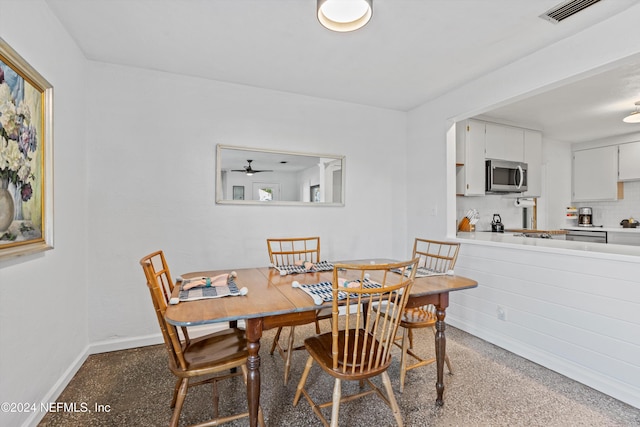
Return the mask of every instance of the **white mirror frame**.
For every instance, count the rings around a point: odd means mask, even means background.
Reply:
[[[345,156],[326,154],[307,153],[287,151],[234,146],[218,144],[216,152],[216,204],[223,204],[248,205],[273,206],[312,206],[333,207],[345,205],[345,185],[346,171]],[[225,167],[223,171],[223,152],[230,150],[235,150],[239,152],[245,153],[246,159],[252,159],[258,156],[265,154],[277,156],[300,156],[317,159],[318,165],[322,159],[339,160],[341,165],[341,175],[340,202],[286,201],[280,200],[268,201],[268,202],[256,200],[233,200],[233,190],[227,189],[227,198],[223,189],[223,173],[230,173]],[[233,166],[243,169],[246,164],[241,165]],[[265,166],[256,166],[254,163],[253,168],[258,169]],[[244,190],[245,194],[253,189],[249,188]],[[269,182],[274,180],[266,178]]]

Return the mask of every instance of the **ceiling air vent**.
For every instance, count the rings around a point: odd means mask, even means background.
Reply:
[[[554,7],[543,14],[540,17],[553,23],[557,23],[575,14],[600,1],[601,0],[569,0]]]

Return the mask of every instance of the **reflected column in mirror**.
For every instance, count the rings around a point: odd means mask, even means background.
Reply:
[[[217,145],[216,177],[216,202],[222,204],[307,205],[344,206],[345,157],[337,155],[314,154],[221,145]]]

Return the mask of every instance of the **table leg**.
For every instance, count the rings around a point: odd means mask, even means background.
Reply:
[[[445,316],[445,311],[446,305],[443,307],[440,303],[436,307],[436,315],[437,319],[436,324],[435,344],[437,372],[437,380],[436,385],[437,395],[436,404],[442,406],[444,403],[443,399],[444,385],[444,369],[446,349],[445,324],[444,320]]]
[[[229,328],[237,328],[238,326],[238,321],[236,320],[231,320],[233,321],[229,321]],[[237,373],[237,368],[233,368],[229,371],[232,373]]]
[[[260,376],[260,358],[259,354],[260,344],[260,339],[262,335],[263,327],[263,318],[246,319],[246,332],[248,353],[247,366],[248,370],[247,387],[247,393],[250,427],[256,427],[258,424],[258,414],[260,402],[260,389],[261,385]]]

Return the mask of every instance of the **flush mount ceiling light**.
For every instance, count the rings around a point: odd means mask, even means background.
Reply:
[[[633,112],[629,115],[623,119],[623,122],[628,123],[640,123],[640,111],[638,111],[638,106],[640,106],[640,101],[639,101],[635,103],[636,109],[637,110]]]
[[[317,0],[317,17],[320,23],[329,30],[340,32],[347,32],[356,30],[362,27],[368,23],[372,16],[373,12],[372,0]]]

